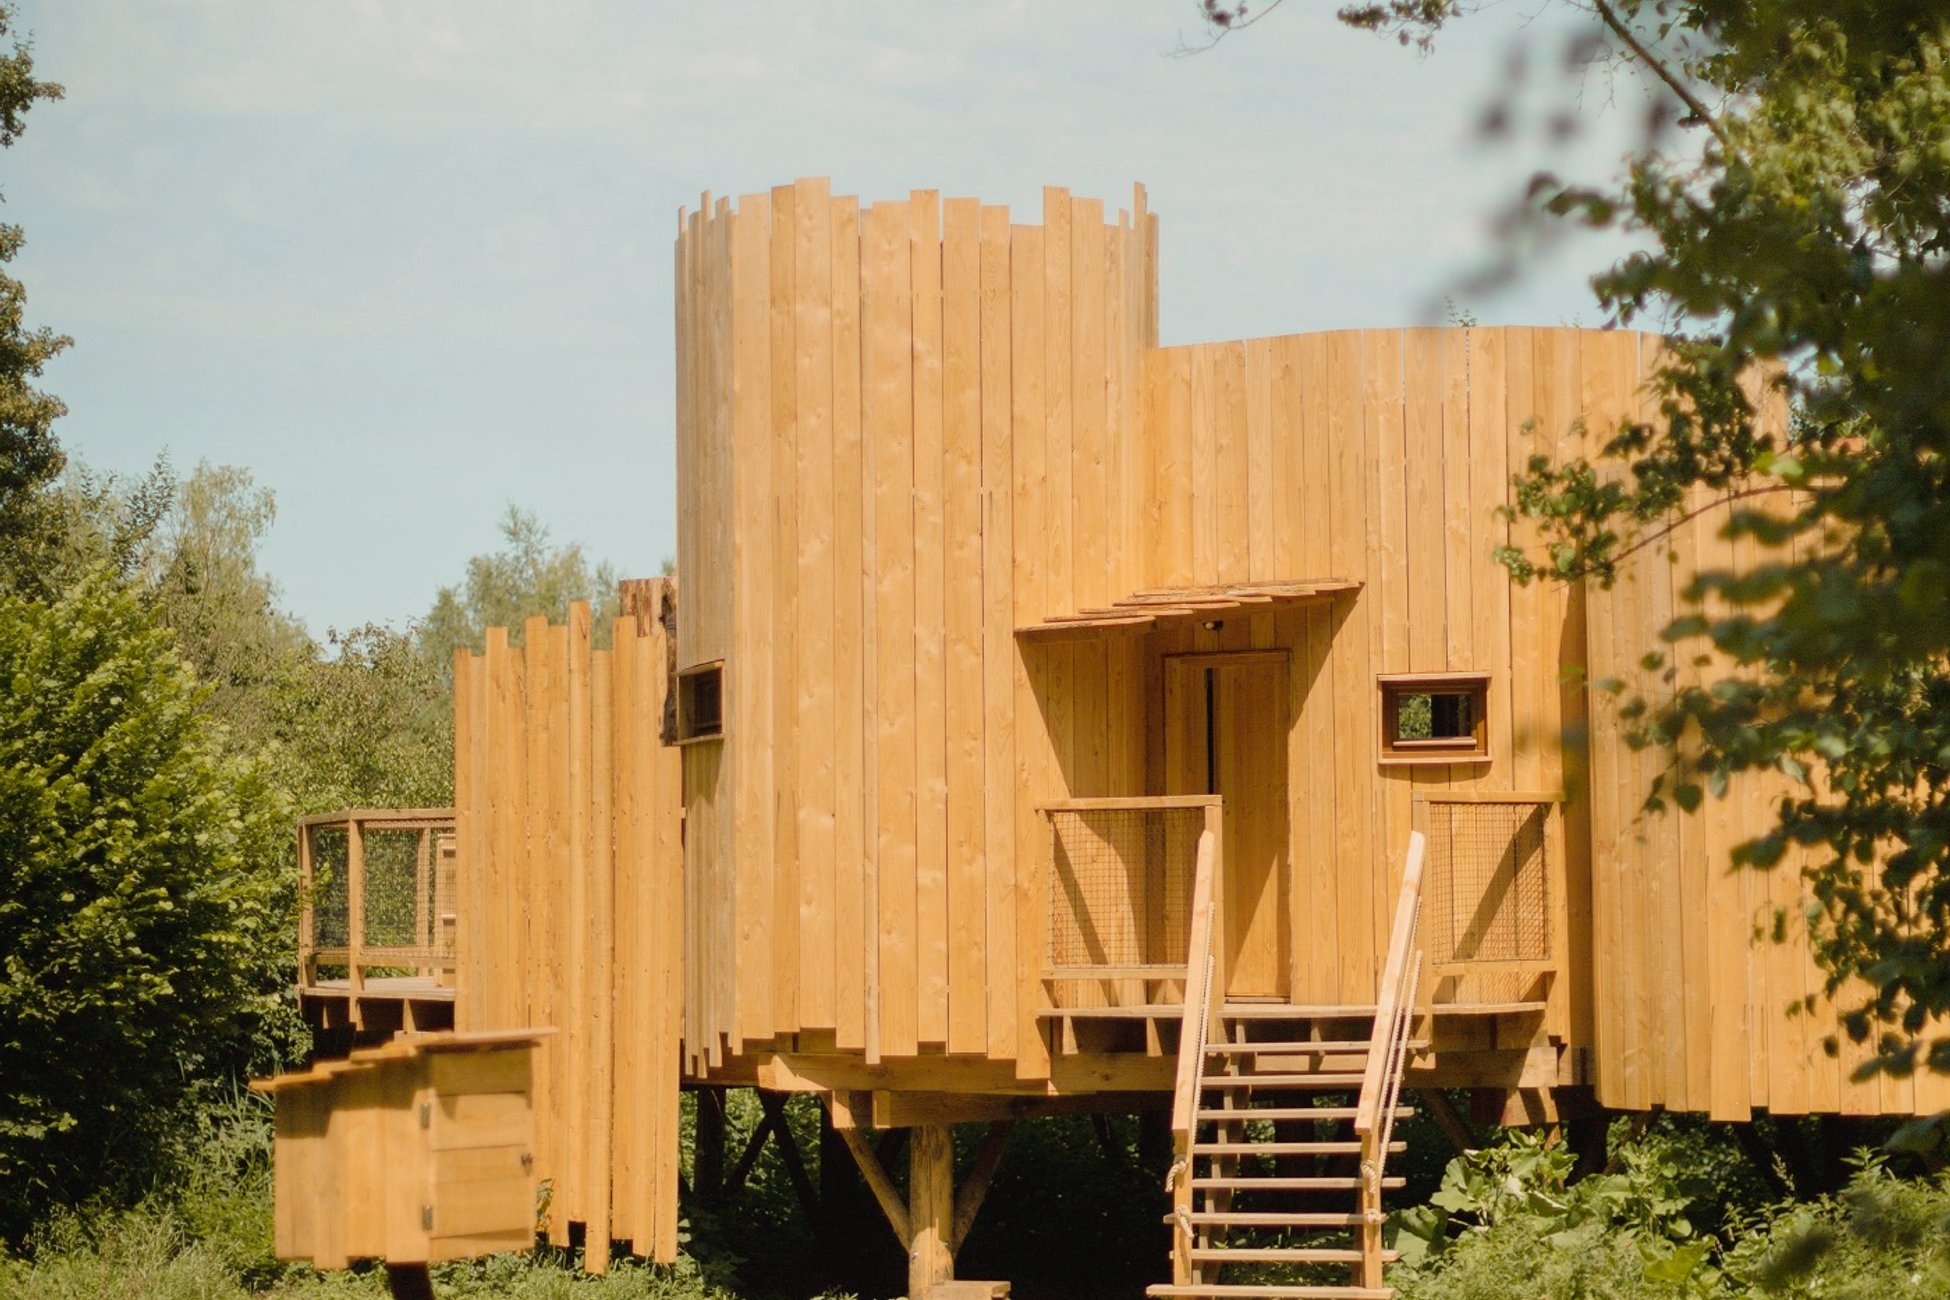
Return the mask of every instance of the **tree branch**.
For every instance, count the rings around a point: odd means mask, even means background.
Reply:
[[[1732,148],[1720,123],[1707,109],[1702,101],[1683,84],[1676,74],[1651,52],[1619,17],[1609,0],[1590,0],[1602,21],[1632,52],[1648,69],[1652,71],[1711,132],[1724,148]]]
[[[1677,528],[1714,509],[1744,499],[1781,492],[1791,492],[1797,489],[1785,484],[1775,484],[1742,490],[1711,501],[1668,521],[1657,530],[1644,536],[1612,557],[1612,563],[1616,564],[1648,546],[1671,535]]]

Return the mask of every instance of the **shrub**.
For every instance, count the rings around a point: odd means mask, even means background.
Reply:
[[[0,1235],[17,1238],[35,1213],[103,1192],[130,1194],[145,1190],[169,1136],[201,1089],[238,1071],[282,1014],[281,969],[291,893],[279,867],[289,815],[257,764],[224,755],[214,725],[198,712],[198,685],[162,630],[118,583],[99,573],[79,582],[51,604],[0,595],[0,979]]]

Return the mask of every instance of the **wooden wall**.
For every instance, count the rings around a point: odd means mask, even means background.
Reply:
[[[1630,749],[1616,711],[1633,694],[1657,700],[1667,689],[1664,666],[1648,670],[1640,660],[1649,651],[1665,651],[1681,687],[1730,675],[1735,667],[1700,639],[1669,648],[1657,639],[1657,630],[1692,607],[1684,595],[1695,572],[1748,570],[1765,559],[1755,541],[1724,537],[1731,509],[1701,496],[1667,539],[1628,557],[1612,590],[1592,593],[1590,615],[1592,680],[1617,680],[1624,692],[1594,692],[1592,747],[1596,931],[1599,968],[1613,974],[1598,989],[1598,1091],[1604,1104],[1634,1108],[1662,1105],[1740,1121],[1757,1108],[1777,1113],[1910,1114],[1950,1109],[1950,1080],[1928,1074],[1854,1082],[1848,1076],[1870,1053],[1847,1042],[1809,950],[1800,871],[1810,860],[1793,852],[1773,871],[1730,870],[1731,850],[1773,824],[1775,803],[1793,788],[1782,775],[1749,773],[1732,779],[1725,799],[1708,796],[1697,815],[1646,812],[1642,802],[1665,758],[1661,751]],[[1761,419],[1776,430],[1787,426],[1783,397],[1769,391],[1761,400]],[[1822,1044],[1837,1036],[1841,1053],[1829,1058]],[[1701,611],[1710,619],[1725,615],[1716,603]],[[1813,1011],[1794,1009],[1812,996]],[[1648,340],[1645,365],[1657,355]]]
[[[1107,789],[1141,777],[1141,756],[1131,749],[1139,676],[1130,650],[1117,655],[1129,706],[1109,708],[1106,654],[1019,656],[1015,626],[1138,586],[1143,566],[1134,535],[1144,470],[1128,453],[1139,416],[1139,356],[1155,339],[1155,226],[1138,191],[1132,210],[1108,219],[1100,202],[1046,190],[1042,226],[1012,224],[1006,209],[925,192],[865,207],[811,179],[683,216],[678,241],[680,571],[688,597],[677,644],[682,665],[725,660],[727,735],[685,748],[688,885],[703,908],[690,941],[687,1053],[695,1069],[780,1035],[801,1035],[801,1046],[900,1058],[928,1049],[1036,1063],[1040,1043],[1017,937],[1036,920],[1020,861],[1042,845],[1035,802],[1062,794],[1054,744],[1083,751],[1073,779]],[[1065,715],[1042,727],[1036,701],[1054,690]],[[1091,685],[1074,706],[1062,686],[1087,674]],[[1108,757],[1119,728],[1123,771]]]
[[[1639,411],[1652,342],[1631,332],[1521,328],[1352,331],[1158,348],[1155,225],[1139,190],[1129,214],[1048,189],[1040,224],[1013,223],[1007,210],[923,191],[868,207],[809,179],[680,217],[678,279],[681,665],[724,662],[726,736],[684,748],[687,1067],[699,1074],[737,1053],[776,1047],[893,1061],[941,1052],[1013,1061],[1019,1078],[1044,1078],[1049,1065],[1040,1028],[1045,801],[1163,791],[1161,674],[1168,654],[1278,647],[1288,652],[1288,984],[1298,1001],[1358,1003],[1371,997],[1417,793],[1563,792],[1554,832],[1563,863],[1548,1028],[1595,1059],[1602,1094],[1621,1105],[1862,1109],[1863,1086],[1798,1081],[1822,1034],[1815,1020],[1784,1027],[1768,1008],[1810,985],[1804,955],[1744,947],[1760,895],[1792,911],[1792,885],[1768,880],[1709,881],[1708,850],[1738,838],[1733,806],[1671,831],[1645,832],[1627,817],[1641,780],[1583,683],[1656,635],[1679,579],[1666,572],[1590,602],[1582,586],[1511,584],[1491,552],[1536,536],[1496,514],[1524,462]],[[1360,591],[1203,630],[1189,621],[1089,640],[1022,640],[1016,629],[1145,589],[1315,578],[1359,581]],[[1490,763],[1407,767],[1378,765],[1378,673],[1488,672]],[[1601,768],[1590,773],[1580,735],[1597,723]],[[1892,1110],[1909,1095],[1893,1084],[1870,1088]],[[1689,998],[1705,972],[1725,996]]]
[[[675,1260],[677,1209],[682,805],[676,751],[661,744],[669,655],[660,610],[672,594],[663,580],[633,584],[639,613],[616,620],[611,650],[592,650],[589,609],[575,604],[565,626],[529,619],[521,648],[511,648],[506,629],[490,629],[484,653],[455,656],[457,841],[461,864],[457,902],[457,1029],[555,1028],[537,1052],[535,1083],[537,1176],[551,1187],[546,1215],[551,1241],[565,1242],[570,1221],[585,1223],[591,1240],[626,1239],[637,1254]]]
[[[1495,511],[1507,502],[1509,477],[1534,453],[1548,454],[1580,414],[1598,419],[1637,400],[1639,335],[1578,329],[1427,329],[1336,332],[1158,349],[1146,356],[1147,586],[1196,586],[1317,577],[1361,581],[1361,592],[1296,610],[1230,621],[1216,635],[1186,624],[1158,636],[1158,653],[1282,646],[1292,653],[1288,746],[1293,998],[1301,1002],[1356,1003],[1373,999],[1417,790],[1579,791],[1578,752],[1557,739],[1585,721],[1583,690],[1563,674],[1584,660],[1582,592],[1555,584],[1514,587],[1491,553],[1513,537]],[[1489,673],[1489,765],[1380,767],[1377,673],[1480,671]],[[1567,972],[1551,988],[1550,1028],[1573,1043],[1590,1042],[1590,906],[1585,803],[1575,798],[1564,806],[1567,897],[1556,942]]]

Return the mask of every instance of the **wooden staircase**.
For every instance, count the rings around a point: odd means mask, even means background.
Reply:
[[[1174,1199],[1173,1281],[1148,1288],[1150,1296],[1267,1298],[1273,1300],[1392,1297],[1395,1291],[1382,1283],[1383,1265],[1394,1257],[1382,1244],[1382,1193],[1402,1184],[1385,1173],[1387,1155],[1403,1149],[1392,1137],[1394,1121],[1411,1113],[1400,1101],[1401,1079],[1409,1057],[1428,1045],[1409,1036],[1421,963],[1416,941],[1424,839],[1411,836],[1403,887],[1375,1005],[1352,1008],[1225,1002],[1208,927],[1218,910],[1217,900],[1195,891],[1193,962],[1188,976],[1173,1124],[1178,1156],[1166,1181]]]

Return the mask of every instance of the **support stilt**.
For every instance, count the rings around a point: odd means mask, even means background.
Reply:
[[[703,1088],[696,1091],[696,1129],[693,1186],[700,1201],[713,1204],[720,1199],[724,1190],[726,1129],[724,1094],[720,1089]]]
[[[953,1129],[947,1125],[926,1125],[913,1128],[910,1140],[909,1194],[908,1217],[911,1233],[909,1245],[909,1296],[916,1299],[927,1296],[934,1283],[952,1280],[955,1218]]]
[[[385,1267],[388,1285],[393,1300],[436,1300],[427,1266],[423,1264],[399,1264],[387,1263]]]

